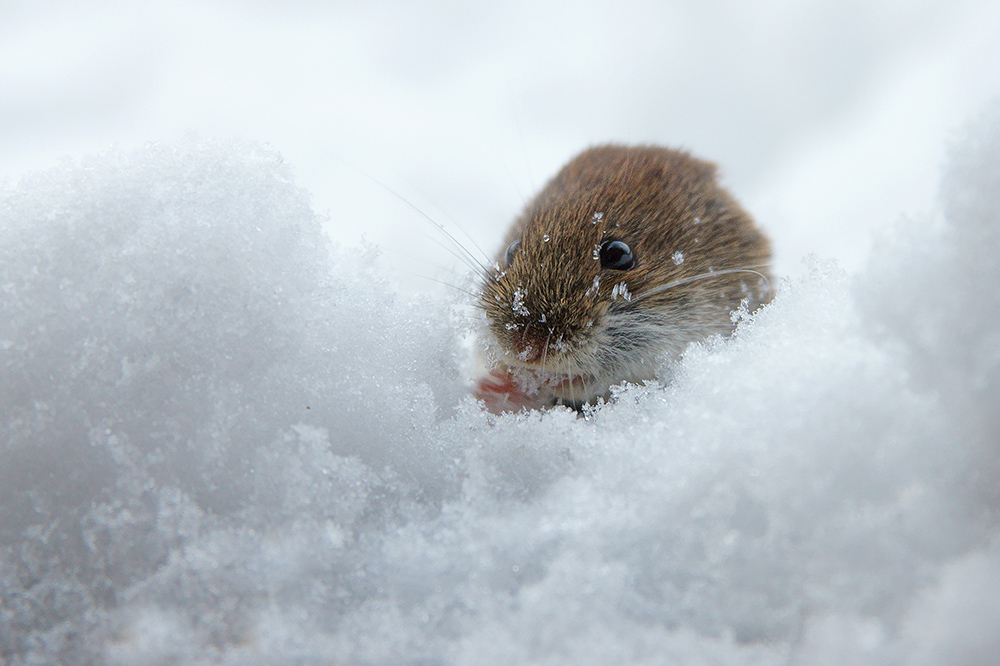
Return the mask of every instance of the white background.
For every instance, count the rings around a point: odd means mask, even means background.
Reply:
[[[948,142],[1000,89],[1000,4],[986,0],[823,2],[534,2],[235,2],[6,2],[0,5],[0,177],[15,181],[22,174],[70,158],[184,136],[236,137],[269,143],[284,155],[340,243],[354,246],[363,236],[388,251],[404,286],[414,274],[436,276],[457,262],[437,244],[441,237],[415,210],[387,191],[391,189],[439,223],[455,223],[491,255],[505,227],[528,197],[571,155],[590,144],[609,141],[650,142],[683,147],[720,164],[726,182],[775,239],[778,273],[796,275],[806,253],[835,258],[850,271],[861,266],[872,229],[931,209]]]

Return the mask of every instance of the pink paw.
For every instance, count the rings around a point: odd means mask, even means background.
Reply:
[[[538,409],[546,405],[539,395],[528,396],[507,368],[499,367],[490,371],[488,375],[479,379],[476,383],[474,390],[475,397],[484,402],[488,411],[494,414],[519,411],[523,409]]]

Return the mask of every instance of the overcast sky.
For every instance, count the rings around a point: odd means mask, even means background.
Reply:
[[[404,273],[429,274],[458,263],[435,243],[440,235],[390,189],[439,222],[458,225],[491,255],[512,215],[563,162],[589,144],[611,141],[652,142],[681,147],[719,163],[727,184],[773,236],[780,273],[796,274],[806,253],[835,258],[850,271],[861,265],[871,229],[932,210],[938,178],[951,137],[1000,93],[1000,4],[986,0],[823,2],[583,2],[306,2],[154,2],[5,2],[0,10],[0,176],[12,181],[25,172],[118,146],[126,149],[192,132],[203,137],[237,137],[269,143],[286,157],[317,210],[330,215],[329,233],[349,246],[365,237],[398,258]]]

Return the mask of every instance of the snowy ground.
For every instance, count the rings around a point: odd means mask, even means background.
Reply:
[[[433,19],[384,2],[365,12],[340,11],[340,34],[321,43],[349,54],[376,43],[400,49],[358,66],[398,82],[344,106],[310,153],[307,134],[326,108],[302,99],[292,123],[283,104],[249,104],[249,83],[217,75],[157,117],[130,95],[135,87],[108,85],[86,132],[33,106],[6,107],[4,167],[10,179],[0,197],[0,660],[12,664],[982,664],[996,664],[1000,641],[1000,107],[958,132],[993,87],[963,96],[978,74],[998,65],[980,47],[998,30],[986,5],[924,5],[919,20],[904,21],[883,4],[852,22],[831,10],[768,7],[793,16],[771,42],[751,30],[768,14],[731,16],[713,35],[735,49],[713,61],[724,81],[716,88],[688,80],[682,98],[708,94],[710,112],[653,117],[678,98],[608,66],[594,75],[631,103],[628,110],[545,77],[574,70],[567,55],[601,25],[643,27],[600,48],[605,55],[627,45],[664,68],[688,25],[703,26],[708,10],[663,9],[656,22],[637,21],[638,4],[601,23],[598,10],[571,17],[540,70],[515,71],[500,28],[464,43],[471,61],[457,63],[443,41],[412,52],[414,33],[435,29]],[[377,242],[423,222],[377,185],[364,192],[354,167],[396,170],[431,199],[442,193],[459,220],[502,226],[518,206],[491,189],[477,191],[465,164],[483,165],[481,138],[492,131],[496,145],[534,152],[537,180],[590,140],[614,138],[684,144],[723,163],[731,183],[795,264],[807,248],[819,254],[731,339],[690,349],[670,387],[630,387],[585,419],[565,410],[491,418],[469,399],[461,371],[468,309],[454,292],[404,293],[388,276],[396,256],[357,242],[358,219]],[[155,3],[87,21],[70,12],[52,44],[97,25],[107,35],[141,20],[164,20],[151,35],[177,36],[186,16],[192,23],[189,71],[222,63],[270,92],[290,67],[275,45],[309,47],[326,22],[294,43],[288,15],[262,4],[227,34],[209,29],[238,14],[228,3],[173,14]],[[815,70],[816,62],[792,58],[782,79],[788,39],[817,45],[788,26],[827,25],[830,54],[855,32],[854,54],[812,88],[782,87]],[[523,84],[553,111],[526,117],[524,142],[459,119],[460,112],[489,108]],[[720,104],[720,91],[769,66],[791,110],[783,117],[751,94],[740,112]],[[271,141],[167,139],[186,104],[200,134]],[[30,35],[38,15],[24,6],[5,15],[7,37]],[[484,25],[514,21],[501,11],[454,7],[460,19]],[[184,70],[167,57],[154,91],[178,91]],[[375,153],[365,158],[344,142],[353,118]],[[205,110],[228,95],[252,110],[239,118]],[[333,145],[352,166],[330,172],[316,166]],[[898,74],[853,81],[859,66],[876,62]],[[118,58],[126,81],[143,80],[144,60]],[[112,130],[104,98],[123,99],[122,128]],[[158,54],[162,44],[139,35],[125,52]],[[876,226],[871,255],[845,249]],[[247,35],[257,38],[260,59],[245,63]],[[906,64],[917,42],[930,71]],[[363,39],[374,26],[395,28],[380,42]],[[553,38],[536,26],[525,50]],[[54,151],[85,157],[33,172],[58,160]],[[454,96],[470,85],[478,102]],[[883,60],[871,50],[887,35]]]
[[[671,387],[632,387],[584,420],[565,409],[493,419],[465,395],[458,367],[462,320],[442,298],[395,298],[373,250],[327,249],[320,222],[277,154],[239,143],[172,144],[95,158],[28,177],[4,195],[0,232],[0,337],[3,467],[0,471],[1,650],[8,663],[513,663],[928,663],[993,663],[1000,647],[1000,448],[1000,263],[996,259],[1000,181],[1000,116],[993,115],[954,156],[943,187],[944,217],[900,226],[879,241],[871,266],[854,278],[821,261],[729,340],[690,350]]]

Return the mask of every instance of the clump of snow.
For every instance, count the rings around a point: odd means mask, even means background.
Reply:
[[[7,663],[212,664],[941,663],[944,654],[987,665],[1000,649],[1000,524],[996,510],[1000,481],[1000,302],[1000,124],[996,115],[974,130],[952,157],[937,223],[901,225],[881,239],[867,272],[852,277],[821,261],[754,317],[744,316],[735,337],[690,348],[669,386],[629,387],[582,419],[568,409],[492,416],[469,399],[458,370],[461,326],[440,299],[397,299],[380,274],[376,250],[328,247],[318,220],[277,155],[253,145],[191,142],[108,155],[27,177],[3,194],[0,217],[0,654]]]

